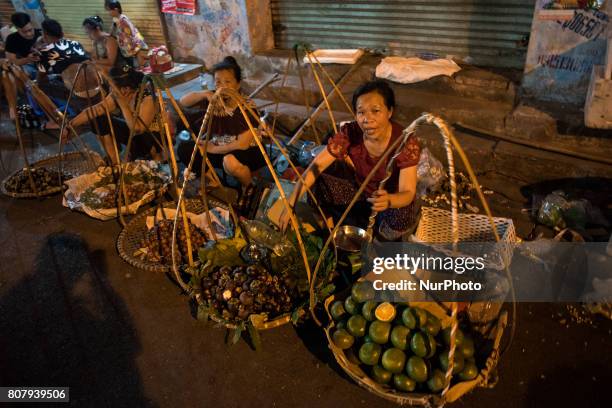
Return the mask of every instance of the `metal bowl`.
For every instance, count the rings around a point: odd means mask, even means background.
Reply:
[[[345,225],[339,228],[334,235],[334,243],[337,248],[347,252],[360,252],[363,245],[368,243],[371,239],[369,234],[363,229],[355,226]]]

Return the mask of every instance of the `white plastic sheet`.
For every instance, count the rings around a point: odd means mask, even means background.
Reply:
[[[420,82],[436,76],[442,75],[451,76],[462,69],[453,61],[449,59],[424,60],[417,57],[385,57],[376,68],[376,77],[404,84]]]
[[[97,183],[104,179],[109,177],[112,172],[111,167],[100,167],[97,171],[79,176],[65,182],[68,188],[64,193],[63,202],[64,206],[74,210],[82,211],[93,218],[101,220],[109,220],[118,217],[117,208],[93,208],[82,201],[80,196]],[[142,173],[146,173],[151,175],[155,175],[162,179],[162,184],[149,183],[150,191],[146,192],[143,197],[137,201],[131,202],[129,206],[122,205],[121,210],[121,214],[135,214],[139,207],[151,201],[155,196],[157,191],[165,187],[170,181],[170,177],[166,174],[162,172],[158,164],[153,161],[137,160],[129,163],[126,170],[128,175],[135,177]],[[109,184],[95,188],[95,193],[101,196],[109,193],[116,188],[116,184]]]
[[[232,228],[229,211],[220,207],[210,208],[210,218],[218,239],[230,238],[232,235]],[[196,226],[204,231],[209,238],[212,234],[206,213],[196,214],[187,211],[187,218]],[[165,216],[168,220],[173,220],[177,210],[165,208],[163,215],[161,209],[158,208],[156,216],[147,216],[146,221],[147,229],[151,229],[155,224],[155,220],[161,220]]]

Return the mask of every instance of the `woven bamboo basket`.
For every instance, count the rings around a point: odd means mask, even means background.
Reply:
[[[402,393],[387,385],[380,384],[371,379],[356,361],[356,357],[350,355],[335,345],[332,338],[335,325],[329,309],[332,303],[337,299],[344,300],[347,296],[339,297],[333,295],[326,299],[324,305],[331,323],[324,329],[330,348],[335,359],[344,372],[348,375],[361,387],[384,399],[403,405],[426,407],[440,407],[446,402],[453,402],[477,387],[488,387],[493,386],[496,380],[496,367],[499,361],[501,340],[507,323],[507,312],[502,312],[493,324],[492,329],[488,333],[488,338],[492,343],[492,347],[486,358],[483,368],[479,370],[478,376],[473,380],[456,383],[450,386],[445,395],[421,393]],[[452,315],[447,314],[445,310],[436,303],[428,302],[418,302],[409,304],[429,311],[441,321],[443,329],[453,325]]]
[[[416,241],[428,244],[444,253],[450,255],[452,251],[436,244],[449,244],[452,240],[451,221],[452,213],[447,210],[424,206],[421,210],[421,218],[415,234]],[[493,220],[500,242],[486,254],[486,266],[501,270],[510,264],[514,246],[517,240],[514,225],[511,219],[494,216]],[[462,214],[458,214],[459,222],[459,242],[495,242],[495,237],[491,230],[491,226],[487,216],[479,214]]]
[[[129,264],[139,269],[151,272],[162,273],[166,273],[171,271],[171,266],[144,260],[134,255],[139,248],[147,230],[146,221],[147,217],[156,213],[158,207],[155,206],[140,214],[133,218],[124,228],[119,235],[117,242],[117,249],[122,259]],[[185,201],[187,211],[196,214],[200,214],[204,212],[205,208],[201,200],[197,199],[191,199]],[[209,204],[214,207],[222,207],[227,208],[225,204],[219,201],[209,198]],[[176,209],[176,203],[172,202],[163,203],[163,208]]]
[[[464,238],[469,237],[472,241],[474,232],[482,239],[489,238],[498,242],[505,239],[509,242],[515,238],[514,228],[511,221],[500,219],[496,222],[492,215],[469,162],[462,149],[447,125],[443,120],[430,114],[423,114],[404,130],[402,136],[388,149],[372,172],[376,171],[379,165],[392,153],[394,153],[387,165],[387,177],[381,181],[379,188],[383,188],[391,173],[393,162],[398,156],[409,137],[416,132],[418,126],[425,124],[433,125],[437,127],[443,139],[447,154],[451,191],[451,212],[440,218],[441,210],[435,212],[426,210],[421,219],[421,231],[433,232],[426,238],[431,239],[435,238],[439,241],[425,241],[430,245],[435,242],[452,243],[454,248]],[[431,304],[420,302],[419,306],[430,310],[433,314],[441,319],[443,327],[450,327],[449,363],[445,375],[445,388],[438,394],[399,393],[388,387],[376,383],[354,362],[349,359],[346,354],[332,342],[331,331],[335,325],[330,315],[330,324],[325,330],[329,346],[341,368],[361,386],[381,397],[403,405],[413,405],[433,407],[441,407],[447,402],[454,401],[477,386],[485,386],[489,383],[500,356],[499,348],[504,329],[507,323],[507,315],[500,307],[495,309],[495,318],[489,318],[487,329],[494,346],[487,358],[485,366],[474,380],[455,384],[451,384],[456,346],[456,335],[458,328],[458,305],[455,301],[449,304],[451,311],[450,315],[443,309],[431,310]],[[453,152],[453,148],[457,151],[466,167],[487,215],[483,217],[487,224],[482,223],[482,217],[477,217],[478,223],[472,222],[465,226],[466,220],[471,221],[476,217],[470,216],[461,217],[458,213],[458,205]],[[377,213],[373,211],[370,217],[368,228],[368,236],[372,239],[372,230]],[[332,233],[335,232],[356,201],[355,196]],[[360,194],[364,187],[369,182],[370,174],[362,184],[356,195]],[[329,315],[329,306],[334,299],[332,295],[324,303]],[[488,234],[484,233],[485,225],[493,231]],[[509,277],[508,263],[502,265]],[[439,215],[434,219],[431,214]],[[421,232],[421,238],[426,236]]]
[[[198,134],[193,133],[178,106],[171,97],[170,100],[186,127],[192,134],[193,139],[200,142],[207,142],[211,132],[204,132],[211,124],[212,112],[216,109],[226,109],[224,100],[231,100],[236,103],[247,123],[251,133],[266,162],[268,168],[280,193],[280,198],[288,209],[292,227],[296,231],[297,249],[304,264],[311,291],[309,298],[314,299],[312,293],[315,289],[312,283],[314,279],[311,272],[311,267],[309,263],[296,215],[288,201],[267,151],[263,145],[261,132],[270,138],[281,152],[288,158],[289,154],[283,146],[265,124],[258,119],[259,115],[255,114],[253,108],[248,105],[242,96],[235,91],[227,88],[220,88],[212,98]],[[280,315],[268,321],[260,315],[251,315],[248,322],[252,327],[258,330],[272,329],[291,322],[293,313]],[[185,291],[191,295],[199,306],[206,307],[205,301],[197,290],[193,290],[188,283],[183,282],[176,259],[173,263],[173,270],[177,281]],[[212,167],[207,157],[206,149],[201,147],[196,143],[187,170],[191,172],[195,156],[198,151],[201,153],[207,166]],[[214,313],[210,313],[209,318],[231,330],[239,327],[237,323],[227,321]],[[183,200],[183,193],[186,183],[185,179],[179,195],[173,235],[173,243],[176,238],[176,227],[178,222],[182,222],[179,217],[181,204]],[[247,234],[240,231],[240,223],[231,205],[228,204],[238,234]],[[317,209],[322,215],[323,212],[309,188],[307,191],[314,201]],[[206,187],[206,177],[202,177],[203,183],[201,190],[205,195]],[[211,175],[216,183],[222,184],[214,171]],[[288,160],[293,170],[301,177],[294,164]],[[296,312],[301,315],[304,311],[300,310]]]
[[[69,174],[74,177],[94,171],[104,163],[101,157],[98,153],[91,151],[86,152],[71,152],[51,156],[30,164],[31,168],[46,168],[53,172],[59,173],[60,169],[65,173]],[[0,191],[6,195],[15,198],[33,198],[55,194],[64,190],[63,186],[54,187],[38,193],[17,193],[11,192],[6,189],[6,184],[8,180],[19,173],[25,170],[21,169],[16,171],[4,179],[0,187]]]

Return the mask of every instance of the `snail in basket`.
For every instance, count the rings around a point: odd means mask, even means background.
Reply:
[[[401,392],[439,392],[445,387],[445,374],[448,367],[450,339],[450,327],[442,330],[440,320],[429,311],[416,307],[411,307],[405,304],[373,301],[374,293],[371,283],[363,281],[353,285],[350,296],[343,301],[338,300],[332,303],[329,310],[335,322],[335,329],[332,335],[333,344],[343,350],[352,350],[369,376],[379,384],[387,384]],[[454,357],[453,381],[466,381],[474,379],[478,374],[475,356],[475,346],[473,337],[458,329],[455,337],[456,349]]]
[[[145,236],[141,244],[141,248],[145,248],[145,258],[151,262],[167,264],[172,264],[172,255],[171,248],[172,242],[173,220],[163,219],[156,222],[154,226],[145,233]],[[175,246],[177,258],[183,262],[188,262],[188,249],[187,238],[183,222],[184,221],[180,220],[177,224],[177,232]],[[203,231],[188,220],[192,253],[195,254],[197,250],[206,242],[206,237]]]
[[[272,318],[291,311],[293,307],[293,300],[296,296],[296,281],[289,276],[275,275],[261,265],[239,266],[223,266],[216,269],[201,280],[202,294],[207,303],[223,318],[229,321],[244,321],[252,314],[267,313]]]
[[[59,176],[57,171],[52,171],[44,167],[30,168],[31,176],[38,191],[45,191],[54,188],[60,187],[60,183]],[[15,174],[6,181],[5,186],[6,190],[13,193],[34,193],[28,174],[27,169],[23,169]],[[62,180],[70,178],[69,173],[63,173]]]

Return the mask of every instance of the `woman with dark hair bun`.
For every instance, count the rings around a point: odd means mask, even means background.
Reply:
[[[145,91],[138,113],[132,114],[136,108],[139,87],[145,75],[127,65],[121,68],[114,67],[109,71],[113,82],[111,91],[103,101],[84,110],[70,121],[70,125],[75,128],[86,124],[93,120],[97,122],[91,124],[92,131],[97,133],[107,154],[114,165],[118,164],[118,160],[111,137],[111,130],[106,115],[106,111],[112,112],[119,108],[121,116],[111,114],[111,120],[117,144],[127,145],[129,134],[133,129],[134,133],[129,154],[129,160],[141,158],[157,160],[161,160],[161,114],[156,111],[153,97],[149,91]],[[68,130],[62,136],[65,140],[69,135]]]
[[[109,73],[112,67],[120,67],[126,64],[126,60],[122,56],[120,52],[117,40],[108,33],[104,31],[102,18],[98,16],[90,16],[85,19],[82,24],[87,35],[92,41],[93,49],[93,53],[92,57],[96,64],[102,67]]]
[[[247,122],[236,103],[229,99],[226,103],[230,109],[229,113],[219,108],[213,112],[210,142],[207,147],[207,155],[213,167],[224,171],[238,180],[242,187],[242,197],[241,202],[248,203],[254,191],[254,187],[252,183],[252,172],[262,168],[265,164],[265,160],[256,144]],[[241,68],[233,57],[229,56],[213,67],[212,72],[214,76],[216,89],[223,88],[228,88],[238,91],[242,77]],[[191,124],[193,129],[199,129],[201,125],[203,114],[207,110],[209,102],[214,92],[207,90],[192,92],[185,95],[180,99],[181,105],[186,107],[199,106],[198,120]],[[184,163],[188,165],[194,146],[194,142],[186,142],[179,145],[178,150],[179,159]],[[201,155],[197,154],[193,169],[196,174],[200,173],[202,161]],[[257,126],[257,118],[250,117],[250,121],[253,126]]]
[[[332,217],[336,222],[349,204],[359,187],[394,141],[401,137],[403,128],[391,119],[395,108],[395,96],[388,83],[379,80],[363,83],[354,93],[352,102],[357,120],[341,127],[340,131],[329,139],[326,149],[319,154],[304,174],[304,180],[307,187],[313,186],[318,200],[326,215]],[[386,162],[381,165],[366,187],[364,193],[353,208],[345,223],[366,228],[372,208],[376,211],[375,236],[384,240],[398,240],[416,225],[418,208],[415,202],[416,197],[417,167],[420,155],[420,149],[416,137],[412,134],[394,163],[391,176],[383,191],[378,189],[379,184],[386,176]],[[288,202],[294,206],[306,188],[298,182]],[[287,227],[289,220],[288,212],[285,208],[280,218],[280,224],[283,229]]]

